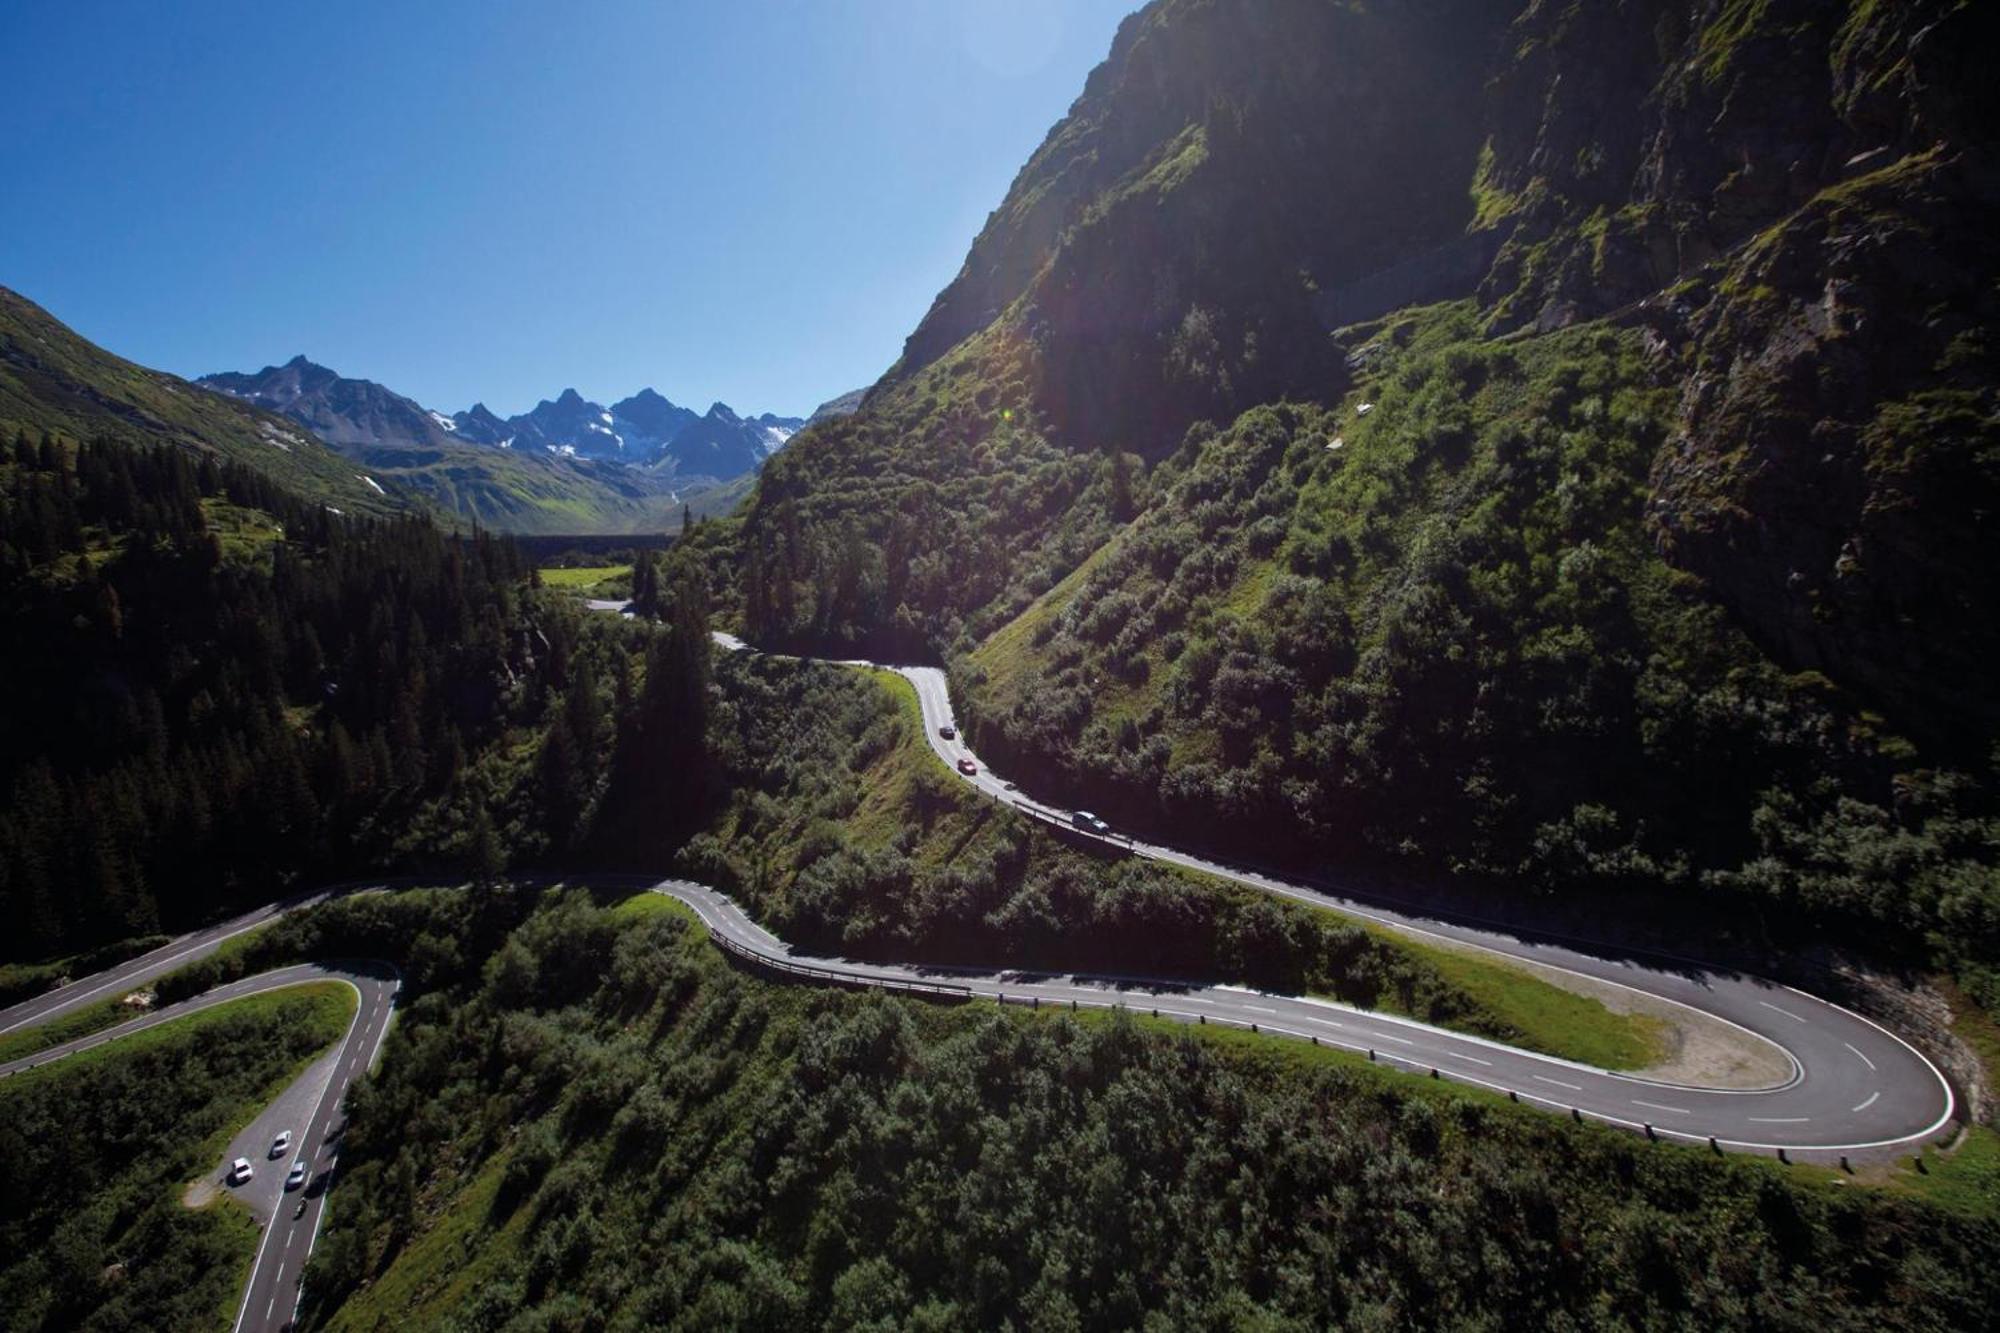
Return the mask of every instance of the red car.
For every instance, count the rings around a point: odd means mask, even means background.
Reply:
[[[978,771],[976,763],[970,757],[961,757],[956,764],[957,770],[967,776],[976,776]]]

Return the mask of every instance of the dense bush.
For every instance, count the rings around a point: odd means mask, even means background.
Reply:
[[[1768,1163],[1714,1160],[1330,1063],[1303,1065],[1113,1021],[1090,1023],[785,987],[733,971],[688,922],[663,914],[612,931],[605,915],[572,899],[530,918],[450,1004],[419,1005],[391,1036],[382,1073],[357,1095],[337,1203],[306,1280],[308,1323],[529,1327],[1341,1327],[1673,1327],[1836,1330],[1977,1327],[1995,1298],[1996,1228],[1858,1189],[1835,1193],[1786,1184]],[[635,993],[628,970],[643,960],[649,976]]]
[[[1198,427],[1154,479],[1154,499],[1022,637],[1011,630],[960,654],[954,670],[982,747],[1047,791],[1230,852],[1312,863],[1329,855],[1401,858],[1586,901],[1611,891],[1703,900],[1740,911],[1777,903],[1879,949],[1947,958],[1977,980],[2000,955],[2000,818],[1989,764],[1958,772],[1912,747],[1860,701],[1814,673],[1787,675],[1724,614],[1696,580],[1663,564],[1647,524],[1648,477],[1671,417],[1635,334],[1592,328],[1515,344],[1480,341],[1468,309],[1446,306],[1394,324],[1363,349],[1366,413],[1285,404],[1251,410],[1223,432]]]

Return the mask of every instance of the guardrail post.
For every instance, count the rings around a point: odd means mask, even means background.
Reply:
[[[1311,1042],[1313,1046],[1317,1047],[1320,1043],[1316,1034],[1311,1037]]]
[[[1645,1123],[1643,1126],[1645,1134],[1649,1141],[1657,1141],[1657,1137],[1652,1123]]]
[[[1853,1169],[1850,1164],[1848,1156],[1844,1153],[1840,1158],[1840,1166],[1843,1172],[1849,1174],[1853,1174]]]
[[[1371,1047],[1367,1052],[1367,1057],[1370,1062],[1376,1062],[1376,1051]]]
[[[1722,1154],[1722,1150],[1716,1137],[1712,1135],[1708,1137],[1708,1143],[1710,1147],[1718,1156]]]
[[[1032,997],[1032,1006],[1035,1010],[1039,1010],[1039,996]]]
[[[1777,1151],[1777,1159],[1782,1163],[1789,1165],[1790,1161],[1786,1149],[1780,1147]]]
[[[1519,1099],[1518,1094],[1515,1090],[1509,1089],[1509,1096],[1510,1102],[1518,1103]]]
[[[1200,1025],[1206,1025],[1206,1017],[1204,1013],[1203,1015],[1198,1015],[1198,1021]]]
[[[1254,1035],[1260,1031],[1258,1024],[1254,1022],[1250,1024],[1250,1029]]]
[[[1439,1071],[1436,1067],[1432,1067],[1430,1071],[1430,1077],[1435,1080],[1440,1077]]]
[[[1574,1123],[1580,1124],[1584,1122],[1579,1108],[1571,1107]]]

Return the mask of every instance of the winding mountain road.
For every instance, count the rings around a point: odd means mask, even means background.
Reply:
[[[1524,938],[1501,925],[1397,908],[1379,896],[1348,896],[1117,835],[1088,832],[978,763],[977,774],[958,776],[992,800],[1117,852],[1197,870],[1284,898],[1364,918],[1397,931],[1564,971],[1695,1009],[1768,1040],[1784,1053],[1791,1073],[1771,1086],[1751,1089],[1693,1086],[1610,1072],[1390,1015],[1314,998],[1161,979],[892,965],[798,955],[720,891],[686,881],[610,875],[572,877],[560,882],[661,892],[690,906],[719,947],[754,966],[805,981],[1055,1009],[1121,1008],[1196,1025],[1215,1024],[1352,1051],[1394,1068],[1492,1090],[1552,1111],[1642,1131],[1654,1137],[1829,1163],[1892,1156],[1951,1133],[1956,1106],[1950,1084],[1924,1055],[1877,1023],[1805,992],[1693,960],[1637,955],[1580,942]],[[293,1153],[315,1172],[308,1189],[253,1207],[267,1221],[233,1332],[286,1328],[296,1313],[302,1276],[321,1222],[348,1088],[378,1057],[401,985],[392,967],[365,963],[302,964],[243,979],[131,1021],[0,1066],[0,1079],[248,995],[335,977],[354,986],[361,999],[353,1023],[331,1058],[318,1061],[284,1097],[319,1079]],[[338,893],[370,891],[359,884],[285,899],[188,935],[86,979],[0,1011],[0,1034],[43,1023],[90,1003],[124,994],[219,949],[230,938]],[[944,673],[933,667],[887,667],[909,680],[917,692],[929,745],[948,767],[973,756],[957,737]],[[745,650],[742,641],[717,633],[723,648]]]
[[[1895,1034],[1859,1014],[1795,988],[1692,960],[1595,947],[1590,942],[1525,938],[1501,924],[1398,909],[1378,895],[1348,896],[1118,835],[1089,833],[984,765],[957,734],[946,677],[938,668],[889,666],[916,689],[929,747],[947,767],[972,758],[978,773],[958,776],[989,798],[1060,829],[1071,840],[1096,841],[1117,852],[1200,871],[1265,893],[1374,922],[1402,933],[1553,968],[1695,1009],[1765,1039],[1784,1052],[1792,1073],[1772,1086],[1750,1089],[1696,1086],[1615,1073],[1386,1015],[1311,998],[1264,994],[1226,987],[1170,989],[1102,979],[1071,978],[1058,983],[967,981],[977,995],[1005,993],[1008,1000],[1158,1007],[1162,1016],[1225,1023],[1370,1053],[1378,1061],[1507,1093],[1520,1101],[1678,1141],[1827,1162],[1888,1157],[1954,1131],[1955,1098],[1949,1083],[1931,1061]],[[727,927],[747,947],[766,952],[783,947],[732,908]],[[747,650],[742,640],[720,632],[713,637],[725,650]],[[866,969],[911,980],[929,975],[915,969]],[[1133,990],[1168,995],[1157,1005],[1134,997]]]

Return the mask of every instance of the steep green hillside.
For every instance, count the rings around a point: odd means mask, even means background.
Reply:
[[[356,468],[289,420],[208,392],[174,376],[137,366],[90,344],[25,297],[0,286],[0,440],[11,442],[18,431],[54,432],[74,441],[102,438],[137,443],[167,443],[200,454],[211,454],[250,466],[297,494],[357,515],[407,511],[408,506],[387,497],[361,479]]]
[[[1958,0],[1607,0],[1607,4],[1263,5],[1244,0],[1159,0],[1125,22],[1108,59],[1021,174],[892,370],[853,417],[810,427],[768,468],[739,525],[702,535],[753,638],[942,657],[988,751],[1128,822],[1299,866],[1365,855],[1560,895],[1577,910],[1637,902],[1766,937],[1766,915],[1879,950],[1950,959],[2000,1002],[2000,804],[1994,515],[2000,512],[2000,296],[1986,242],[2000,216],[1994,87],[1971,53],[1994,45],[2000,11]]]

